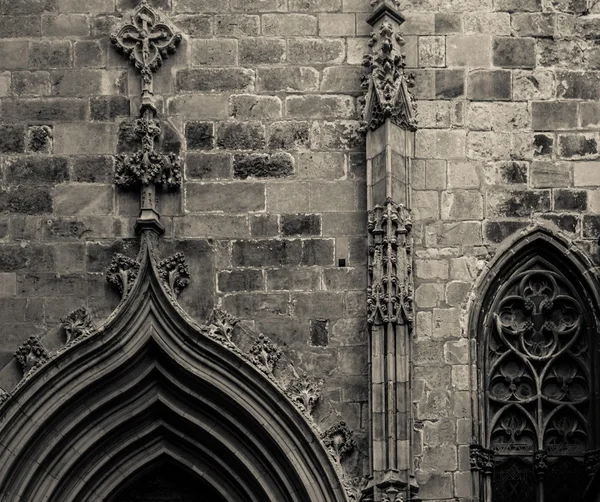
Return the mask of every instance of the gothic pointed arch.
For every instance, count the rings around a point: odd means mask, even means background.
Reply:
[[[92,502],[113,502],[133,484],[164,465],[174,466],[227,501],[278,502],[347,502],[347,497],[334,461],[335,449],[344,446],[337,436],[321,439],[310,420],[274,381],[270,364],[275,362],[274,349],[262,338],[248,353],[235,346],[224,319],[215,319],[210,328],[199,325],[186,315],[176,301],[177,276],[163,272],[174,269],[156,257],[156,233],[148,229],[142,232],[140,256],[119,270],[131,272],[120,274],[125,298],[104,325],[96,329],[88,327],[78,314],[64,324],[70,341],[57,353],[41,360],[27,347],[22,354],[26,376],[0,407],[0,491],[3,501]]]
[[[471,465],[473,472],[475,500],[483,502],[552,502],[562,500],[582,500],[595,451],[599,445],[597,394],[599,389],[598,366],[600,304],[599,288],[592,261],[572,242],[540,226],[519,236],[494,258],[480,280],[470,312],[469,327],[472,343],[473,377],[473,443],[471,447]]]

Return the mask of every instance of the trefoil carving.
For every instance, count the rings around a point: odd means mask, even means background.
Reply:
[[[190,284],[190,276],[188,267],[183,252],[179,252],[161,261],[158,266],[159,274],[160,278],[165,282],[169,289],[175,296],[179,295],[182,290]]]
[[[274,344],[263,334],[259,334],[250,349],[251,358],[255,365],[265,373],[270,376],[274,376],[275,365],[282,355],[281,349]]]
[[[325,446],[327,447],[336,464],[341,465],[342,458],[355,449],[356,443],[352,431],[343,420],[328,429],[322,433],[321,437]]]
[[[37,337],[32,334],[17,350],[15,353],[15,357],[21,368],[25,377],[26,375],[32,371],[40,367],[49,360],[49,353],[43,346]]]
[[[364,56],[363,65],[368,72],[362,77],[362,87],[366,91],[362,115],[363,129],[378,129],[388,118],[395,124],[402,128],[413,131],[417,128],[416,113],[416,103],[410,89],[414,88],[414,75],[406,73],[406,60],[405,55],[402,51],[405,42],[399,32],[399,28],[404,19],[399,13],[397,3],[389,0],[384,1],[379,0],[373,3],[376,9],[375,16],[368,21],[373,25],[381,20],[377,28],[372,32],[368,44],[371,49],[371,53]]]
[[[106,274],[106,278],[109,283],[110,284],[118,289],[121,294],[122,299],[126,298],[139,272],[140,265],[138,261],[120,253],[115,253]]]
[[[369,282],[367,292],[367,319],[370,324],[380,325],[388,323],[397,324],[413,324],[413,292],[411,244],[410,233],[412,226],[409,210],[402,205],[397,204],[388,198],[383,206],[379,205],[369,212],[368,226],[369,238],[369,255],[368,270]]]
[[[323,380],[315,380],[308,376],[305,371],[301,376],[297,375],[295,379],[291,381],[287,388],[288,394],[292,400],[297,405],[311,417],[315,405],[320,397],[323,384]]]
[[[80,307],[67,315],[65,318],[61,319],[62,326],[66,334],[66,345],[91,335],[97,331],[93,323],[90,315],[88,311],[85,307]]]

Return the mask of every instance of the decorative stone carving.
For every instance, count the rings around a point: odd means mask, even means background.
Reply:
[[[281,357],[282,353],[280,349],[274,344],[263,334],[259,334],[250,349],[250,353],[252,357],[252,361],[265,373],[270,376],[273,376],[274,369],[277,362]]]
[[[363,495],[363,490],[367,487],[368,483],[368,479],[364,476],[360,477],[356,477],[349,480],[344,480],[344,485],[348,498],[352,502],[367,502]]]
[[[333,458],[338,465],[341,465],[341,461],[344,456],[352,451],[357,446],[351,430],[344,421],[342,421],[323,432],[321,436],[324,444],[328,449]]]
[[[0,407],[10,396],[10,394],[2,389],[0,389]]]
[[[129,22],[124,24],[111,36],[111,40],[119,50],[127,55],[140,72],[142,85],[140,117],[136,122],[135,131],[141,138],[141,149],[132,154],[116,156],[115,184],[124,188],[141,187],[140,205],[141,209],[136,231],[148,229],[161,234],[165,230],[160,223],[157,207],[156,185],[171,189],[180,187],[182,178],[182,162],[180,157],[174,153],[162,154],[155,151],[154,143],[161,131],[160,124],[155,118],[157,111],[154,101],[153,84],[153,74],[161,65],[164,58],[175,51],[183,36],[168,23],[161,19],[157,11],[144,0],[142,0],[134,12]]]
[[[557,454],[582,455],[588,448],[588,427],[585,419],[591,387],[586,367],[590,358],[586,333],[582,329],[582,309],[566,282],[558,273],[540,269],[523,271],[510,279],[493,314],[494,323],[491,330],[487,356],[489,372],[486,381],[489,415],[498,417],[491,432],[491,448],[500,453],[545,451],[548,455]]]
[[[176,296],[190,283],[190,276],[188,267],[183,252],[179,252],[161,261],[158,266],[160,276],[172,293]]]
[[[534,453],[534,471],[536,475],[539,480],[543,480],[546,475],[548,468],[548,456],[546,452],[542,450],[540,450]]]
[[[486,474],[490,474],[493,472],[494,464],[494,452],[490,450],[485,449],[480,445],[470,445],[470,465],[472,471],[480,471]]]
[[[310,377],[305,372],[300,376],[296,376],[296,378],[290,382],[287,388],[287,392],[291,399],[304,411],[310,416],[316,403],[320,397],[323,384],[323,380],[315,380]]]
[[[369,282],[367,292],[367,319],[369,323],[379,325],[388,323],[397,324],[412,324],[413,318],[413,291],[410,231],[412,227],[410,212],[403,205],[399,205],[388,198],[383,206],[378,205],[369,212],[368,228],[369,234],[369,261],[368,266]]]
[[[85,307],[81,307],[72,312],[65,317],[61,321],[67,337],[66,342],[67,345],[81,338],[87,337],[96,331],[89,313]]]
[[[111,37],[111,41],[118,49],[129,57],[135,68],[139,70],[143,80],[143,99],[152,94],[152,73],[158,70],[162,63],[170,54],[175,52],[182,39],[182,35],[174,30],[170,23],[162,21],[158,13],[146,0],[142,0],[131,17],[129,22],[121,26]]]
[[[226,312],[219,309],[213,309],[206,326],[209,334],[212,338],[221,339],[225,340],[226,342],[233,343],[232,338],[234,326],[238,323],[238,319]]]
[[[406,65],[405,56],[400,49],[406,44],[399,32],[399,28],[404,19],[398,10],[397,2],[387,0],[374,2],[375,12],[368,21],[374,28],[368,44],[371,49],[371,53],[364,56],[363,65],[367,70],[367,74],[363,76],[362,86],[366,91],[362,116],[364,128],[373,130],[378,128],[388,119],[399,126],[411,130],[416,130],[416,103],[410,91],[414,86],[414,76],[405,72]]]
[[[25,377],[29,372],[38,368],[48,361],[49,357],[49,353],[42,345],[36,336],[32,335],[19,347],[15,353],[15,357],[20,365]]]
[[[112,285],[117,287],[122,296],[122,300],[127,296],[139,272],[140,265],[138,261],[120,253],[115,253],[110,266],[107,271],[106,276],[107,281]]]

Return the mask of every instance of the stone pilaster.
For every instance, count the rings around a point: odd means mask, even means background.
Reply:
[[[394,1],[386,0],[373,2],[375,11],[368,21],[374,28],[370,40],[371,53],[365,56],[364,65],[368,69],[363,82],[366,92],[363,122],[366,131],[369,252],[368,316],[370,343],[371,386],[370,391],[370,453],[371,481],[363,493],[362,501],[395,502],[414,500],[417,489],[413,474],[413,461],[411,453],[412,430],[410,370],[410,337],[413,319],[412,308],[413,289],[412,282],[412,247],[410,207],[410,182],[411,160],[414,155],[415,107],[409,90],[413,79],[405,73],[405,63],[401,48],[404,43],[398,29],[405,20]]]

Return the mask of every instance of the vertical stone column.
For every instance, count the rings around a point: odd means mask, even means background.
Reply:
[[[412,78],[405,73],[405,61],[401,49],[404,42],[398,31],[404,20],[396,2],[389,0],[374,1],[375,12],[367,21],[374,27],[370,41],[371,53],[365,56],[364,65],[368,70],[363,83],[366,93],[363,117],[366,134],[367,164],[367,200],[369,211],[369,259],[368,316],[370,343],[370,463],[372,479],[363,493],[362,501],[391,502],[414,500],[417,489],[414,479],[411,450],[412,432],[410,370],[410,337],[413,319],[412,308],[413,289],[412,282],[412,247],[410,209],[410,182],[411,160],[414,154],[415,108],[409,89],[412,85]]]

